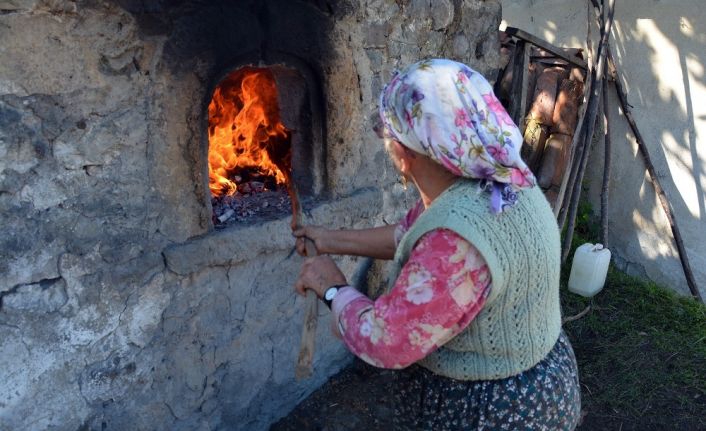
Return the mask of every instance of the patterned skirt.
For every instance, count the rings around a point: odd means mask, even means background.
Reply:
[[[461,381],[438,375],[422,367],[415,365],[395,373],[392,396],[395,410],[394,425],[397,430],[573,430],[577,425],[580,415],[580,391],[576,361],[570,342],[562,331],[557,342],[549,354],[535,366],[524,372],[504,379],[483,381]]]

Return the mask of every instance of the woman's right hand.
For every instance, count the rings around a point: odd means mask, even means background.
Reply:
[[[306,256],[305,241],[307,238],[313,242],[317,250],[317,254],[327,254],[333,252],[332,246],[332,231],[319,226],[304,226],[292,232],[296,239],[296,249],[298,254],[302,256]]]

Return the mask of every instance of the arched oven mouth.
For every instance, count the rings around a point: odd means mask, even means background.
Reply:
[[[307,73],[286,64],[258,65],[246,64],[229,70],[213,89],[207,108],[207,139],[208,189],[212,211],[211,222],[216,230],[232,225],[257,223],[286,217],[292,210],[291,197],[293,193],[308,201],[322,192],[323,180],[321,113],[316,111],[316,83],[307,81]]]

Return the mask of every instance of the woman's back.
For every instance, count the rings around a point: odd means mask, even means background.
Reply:
[[[560,249],[558,229],[552,212],[540,189],[535,187],[521,191],[521,197],[513,208],[496,215],[488,211],[488,194],[478,192],[478,181],[461,180],[438,198],[414,223],[400,243],[390,279],[395,280],[397,269],[402,266],[417,240],[427,232],[439,228],[447,228],[459,234],[476,247],[488,264],[491,273],[492,285],[489,296],[483,309],[466,330],[424,359],[419,364],[439,374],[463,380],[492,379],[503,378],[526,370],[543,358],[551,349],[558,338],[561,324],[559,302]]]

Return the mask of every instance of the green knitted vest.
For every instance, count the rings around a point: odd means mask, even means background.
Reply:
[[[529,369],[545,357],[558,339],[561,327],[559,296],[560,258],[560,237],[555,218],[541,190],[537,187],[519,192],[517,205],[498,215],[490,213],[489,194],[478,190],[477,181],[460,180],[433,201],[414,223],[399,243],[392,266],[388,291],[394,283],[415,244],[425,233],[438,228],[446,228],[454,231],[474,245],[485,259],[492,277],[490,293],[482,310],[465,330],[417,363],[438,374],[461,380],[484,380],[505,378]]]

